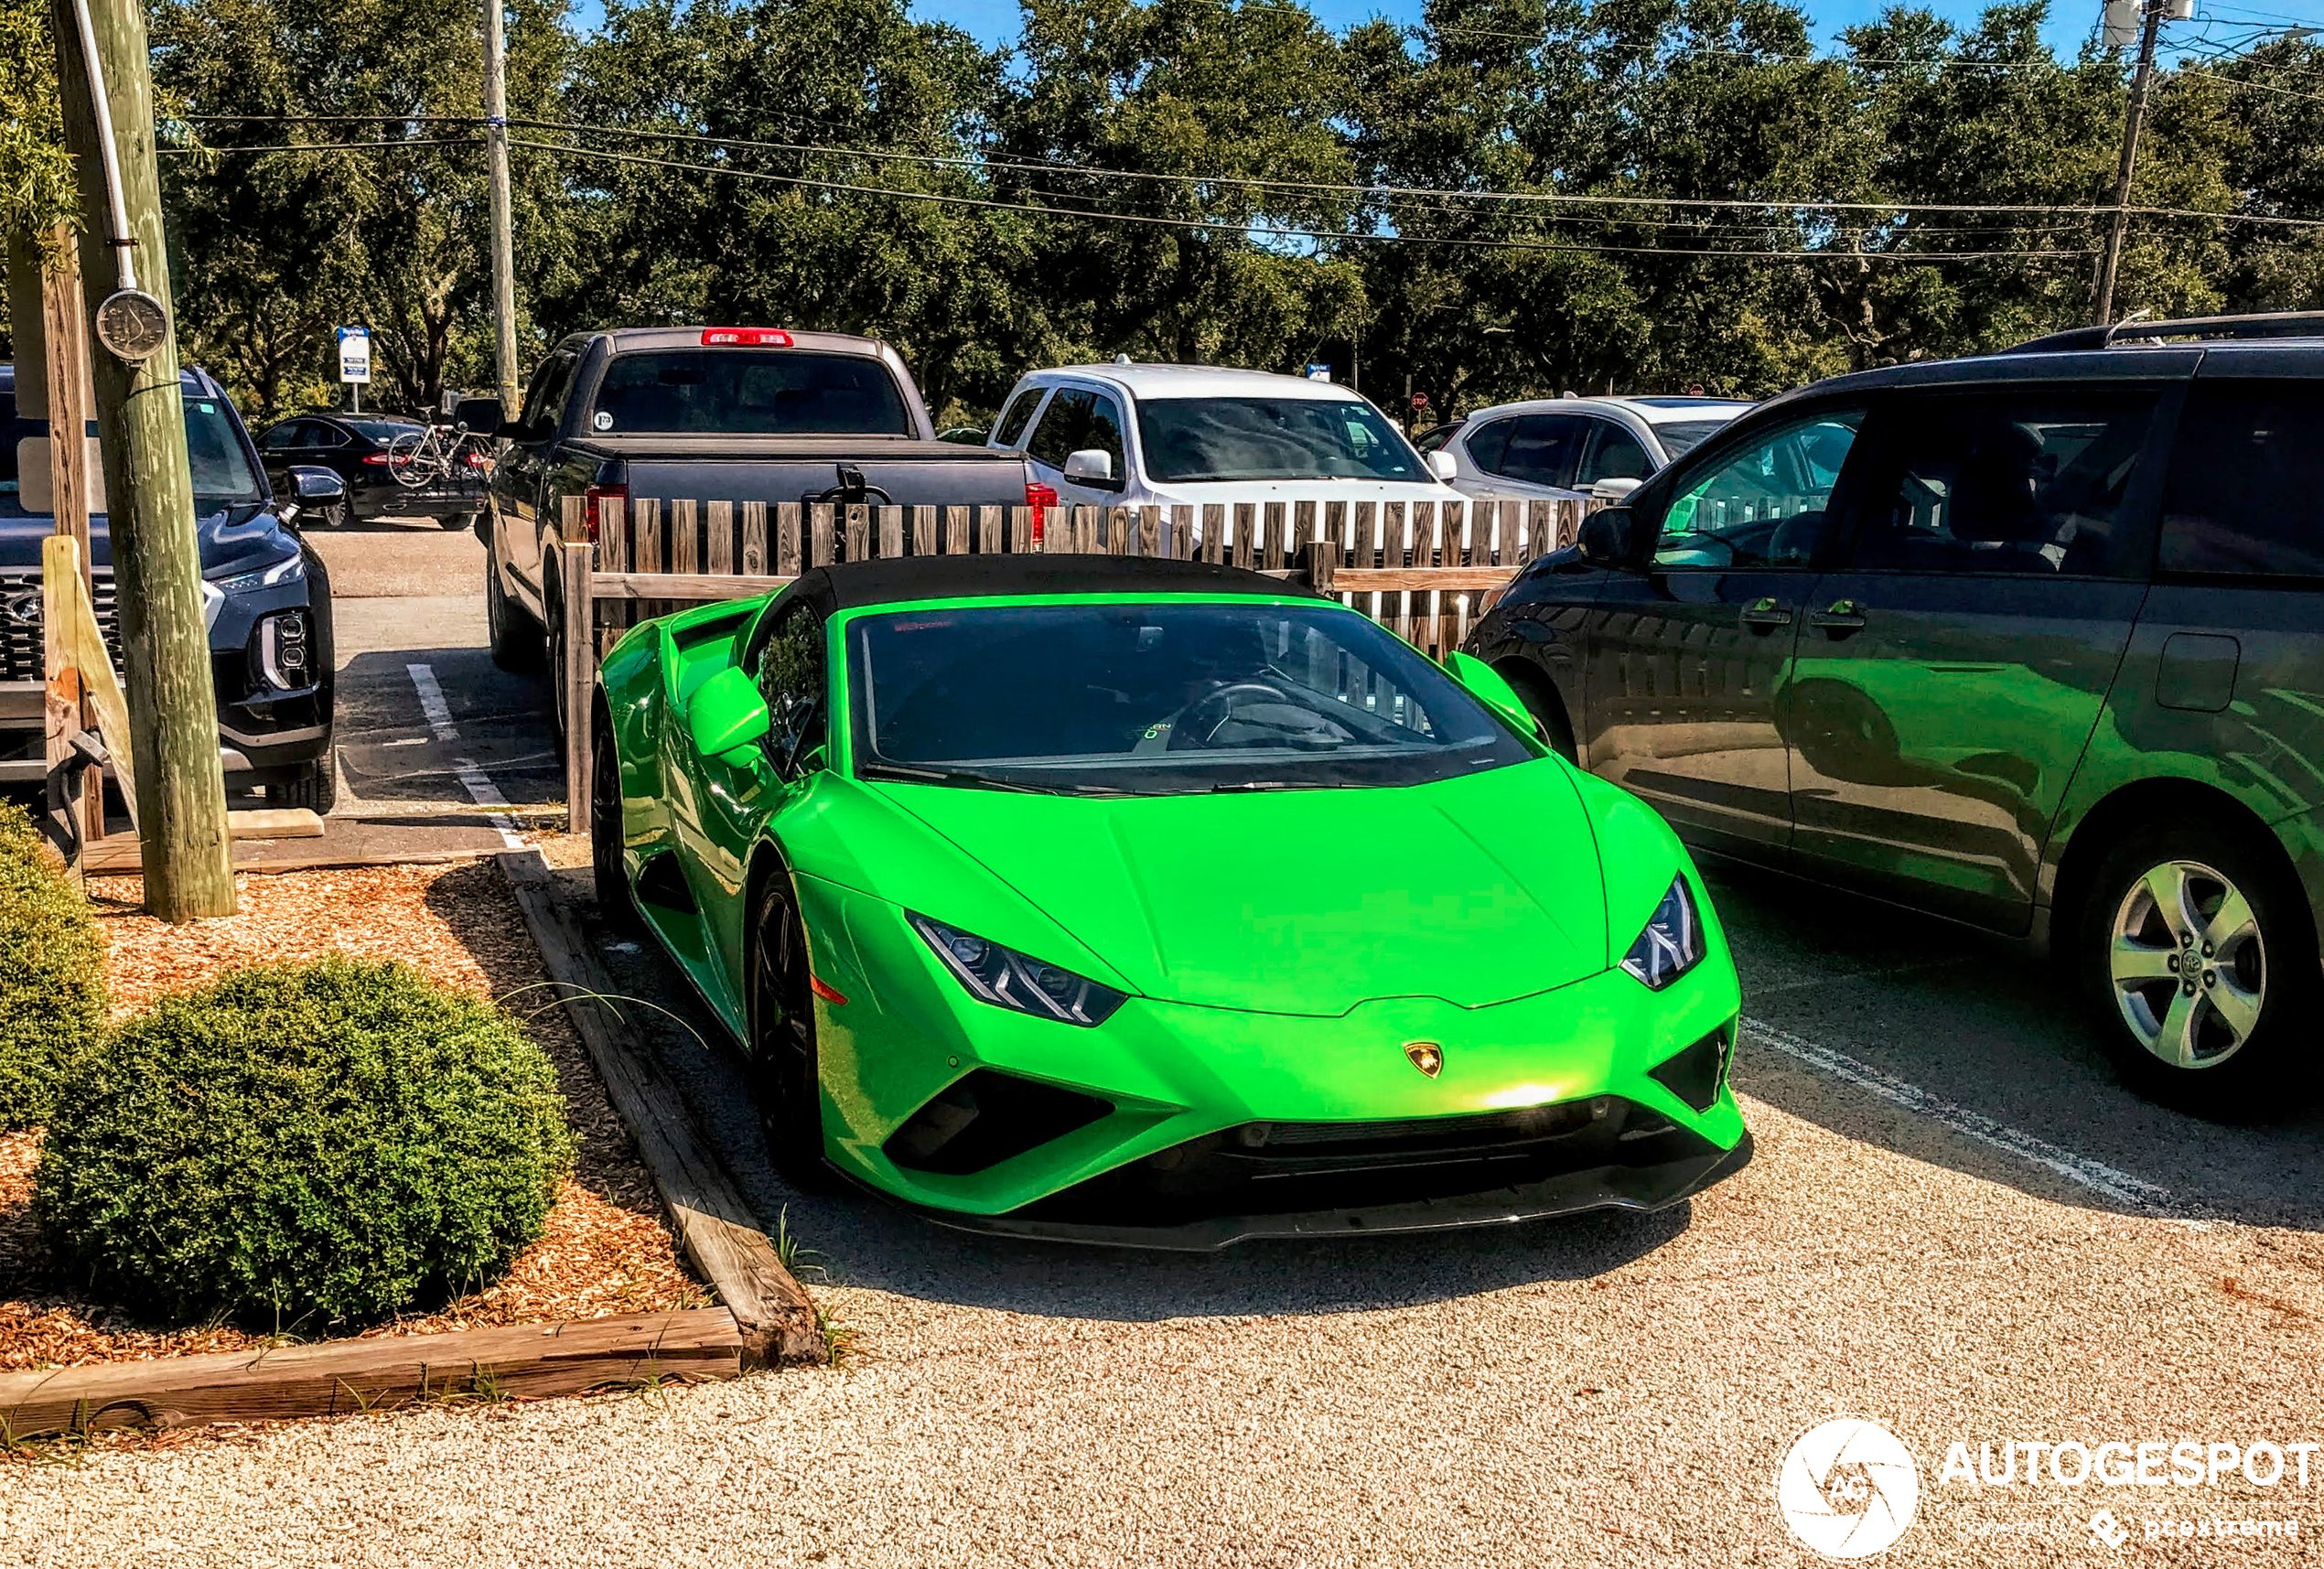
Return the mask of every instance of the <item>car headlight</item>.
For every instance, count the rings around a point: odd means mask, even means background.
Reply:
[[[1652,990],[1661,991],[1693,968],[1705,956],[1705,946],[1697,912],[1684,874],[1677,876],[1620,962],[1621,967]]]
[[[909,911],[906,919],[965,988],[980,1001],[1028,1015],[1085,1027],[1100,1025],[1127,1000],[1126,994],[953,927]]]
[[[295,550],[288,556],[263,567],[241,572],[210,580],[219,593],[225,595],[248,592],[297,580],[303,577],[305,568],[303,553]]]

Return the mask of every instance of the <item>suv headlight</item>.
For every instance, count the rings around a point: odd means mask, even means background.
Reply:
[[[240,572],[210,580],[221,595],[230,595],[274,586],[303,577],[305,568],[303,553],[294,550],[289,555],[263,567]]]
[[[972,995],[985,1003],[1039,1017],[1087,1027],[1100,1025],[1127,1000],[1125,994],[1064,969],[907,910],[907,919]]]
[[[1661,991],[1690,970],[1705,957],[1705,947],[1699,919],[1685,877],[1683,873],[1675,878],[1619,965],[1650,989]]]

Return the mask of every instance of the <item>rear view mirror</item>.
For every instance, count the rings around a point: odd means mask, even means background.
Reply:
[[[1522,734],[1531,736],[1539,734],[1535,721],[1508,681],[1482,661],[1457,650],[1447,657],[1447,668],[1468,691],[1506,718]]]
[[[769,707],[756,682],[742,669],[731,666],[705,681],[687,702],[686,719],[690,741],[697,756],[717,757],[748,747],[767,735],[771,725]]]
[[[1576,543],[1583,559],[1597,566],[1628,569],[1634,564],[1633,535],[1635,528],[1632,512],[1627,506],[1608,506],[1584,517]]]
[[[501,403],[497,397],[475,397],[460,399],[451,411],[454,424],[464,426],[472,434],[498,435],[505,422]]]

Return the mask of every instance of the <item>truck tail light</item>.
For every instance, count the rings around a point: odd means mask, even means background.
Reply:
[[[759,328],[714,328],[704,329],[700,341],[704,347],[718,346],[763,347],[789,348],[795,346],[791,333],[785,330]]]
[[[1042,483],[1028,481],[1025,488],[1026,505],[1031,510],[1031,542],[1036,548],[1041,546],[1045,538],[1045,510],[1059,506],[1059,496],[1053,488]]]
[[[608,500],[625,503],[629,496],[627,484],[604,486],[593,485],[586,488],[584,493],[585,503],[583,520],[585,531],[589,541],[594,543],[599,539],[602,515],[602,503]]]

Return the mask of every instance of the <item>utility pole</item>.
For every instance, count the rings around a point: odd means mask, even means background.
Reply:
[[[128,702],[147,909],[171,922],[232,914],[236,906],[209,639],[201,599],[200,567],[157,177],[147,36],[140,0],[51,0],[67,145],[74,156],[87,228],[81,242],[84,302],[105,351],[91,353]]]
[[[2114,195],[2114,210],[2095,293],[2094,312],[2097,325],[2108,325],[2114,320],[2114,300],[2121,254],[2128,224],[2128,207],[2137,146],[2157,52],[2159,27],[2167,0],[2144,0],[2139,50],[2131,91]]]
[[[502,0],[483,0],[485,17],[485,77],[483,97],[490,196],[490,216],[497,391],[506,417],[513,417],[517,400],[517,359],[511,236],[511,206],[505,91],[505,40]]]

